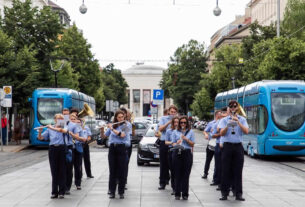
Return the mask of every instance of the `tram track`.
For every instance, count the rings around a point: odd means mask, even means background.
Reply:
[[[305,160],[304,158],[300,158],[296,157],[297,158],[293,158],[293,160],[289,161],[284,161],[276,162],[279,164],[293,169],[297,170],[301,172],[305,172]]]

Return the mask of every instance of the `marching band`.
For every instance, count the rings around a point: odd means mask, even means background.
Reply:
[[[93,115],[87,105],[85,111],[79,112],[75,109],[64,109],[62,114],[56,114],[54,117],[55,125],[49,125],[37,128],[39,140],[49,140],[49,160],[52,178],[52,184],[51,199],[60,198],[70,194],[74,169],[74,182],[77,190],[81,190],[82,168],[82,159],[84,158],[86,173],[88,178],[92,178],[89,148],[88,143],[91,139],[91,131],[85,124],[83,117],[87,115]],[[210,140],[207,147],[207,156],[205,170],[202,178],[207,178],[210,161],[211,161],[214,154],[215,162],[215,167],[212,185],[218,185],[217,190],[221,190],[221,195],[220,200],[227,200],[230,190],[232,190],[236,200],[241,201],[245,200],[242,196],[242,174],[244,158],[243,156],[242,135],[248,133],[248,125],[246,119],[238,113],[240,110],[240,106],[237,101],[232,100],[226,108],[215,112],[215,120],[210,122],[203,133],[206,139]],[[176,200],[188,200],[189,194],[189,180],[193,162],[193,148],[195,144],[195,135],[187,116],[177,116],[178,108],[172,104],[164,115],[159,121],[155,135],[159,140],[160,169],[159,184],[159,190],[164,190],[169,183],[171,183],[172,193]],[[109,175],[108,192],[110,200],[115,198],[117,188],[120,199],[124,199],[124,195],[126,188],[128,173],[128,165],[131,155],[132,150],[131,137],[135,135],[131,113],[126,108],[122,108],[115,113],[113,123],[109,123],[106,131],[104,126],[98,127],[102,138],[108,137],[109,143],[108,159],[109,169]],[[212,139],[216,144],[211,144]]]

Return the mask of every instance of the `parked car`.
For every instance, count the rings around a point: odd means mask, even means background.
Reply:
[[[152,124],[147,130],[145,134],[139,143],[138,147],[137,156],[137,165],[139,166],[144,165],[144,163],[156,162],[160,162],[159,157],[159,145],[158,147],[155,143],[157,139],[157,137],[155,137],[155,131],[157,124]]]
[[[209,122],[203,121],[199,121],[201,122],[197,125],[197,129],[201,130],[202,132],[204,130],[208,123]]]
[[[109,147],[108,141],[108,137],[103,139],[100,134],[100,129],[98,127],[105,126],[104,128],[104,132],[108,131],[107,130],[107,126],[106,126],[108,122],[104,120],[97,120],[98,122],[97,127],[98,132],[99,130],[99,134],[97,140],[97,144],[100,145],[106,145],[104,146]]]
[[[133,144],[138,144],[139,142],[146,132],[149,126],[147,123],[143,122],[139,122],[135,121],[133,124],[135,125],[135,136],[132,137],[131,142]]]

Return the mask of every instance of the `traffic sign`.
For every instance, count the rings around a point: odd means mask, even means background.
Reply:
[[[164,96],[164,91],[160,89],[154,89],[153,92],[153,104],[162,105],[164,101],[163,102]]]
[[[158,112],[158,108],[156,107],[152,107],[151,110],[151,114],[157,114]]]
[[[12,86],[3,86],[4,96],[3,100],[2,101],[2,106],[5,107],[12,107]]]

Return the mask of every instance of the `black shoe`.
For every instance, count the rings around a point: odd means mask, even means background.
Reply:
[[[58,198],[58,195],[53,194],[53,196],[52,194],[50,198],[53,199]]]
[[[210,186],[215,186],[219,184],[213,182],[213,183],[210,184]]]
[[[206,174],[205,174],[200,178],[205,179],[207,179],[208,175]]]
[[[175,196],[175,200],[180,200],[180,196]]]
[[[64,195],[59,195],[58,197],[59,199],[63,199],[64,197]]]
[[[165,189],[165,185],[160,185],[158,189],[159,190],[164,190]]]
[[[242,201],[246,201],[244,200],[246,199],[241,196],[236,196],[235,200]]]
[[[119,194],[119,198],[122,199],[124,199],[124,194]]]
[[[77,191],[78,190],[81,190],[81,186],[76,186]]]
[[[111,193],[109,190],[107,194],[110,195]]]
[[[94,178],[94,176],[90,175],[91,176],[87,176],[87,178]]]
[[[65,191],[66,196],[67,195],[70,195],[71,194],[69,190]]]
[[[126,187],[124,187],[124,190],[128,190],[128,188]]]
[[[216,191],[221,191],[221,189],[222,188],[218,187],[217,186]]]
[[[183,200],[188,200],[188,196],[182,196]]]
[[[171,195],[175,195],[175,192],[174,189],[171,193]]]
[[[110,200],[111,199],[115,198],[115,194],[111,193],[109,195]]]
[[[227,196],[222,196],[218,199],[221,200],[227,200]]]

